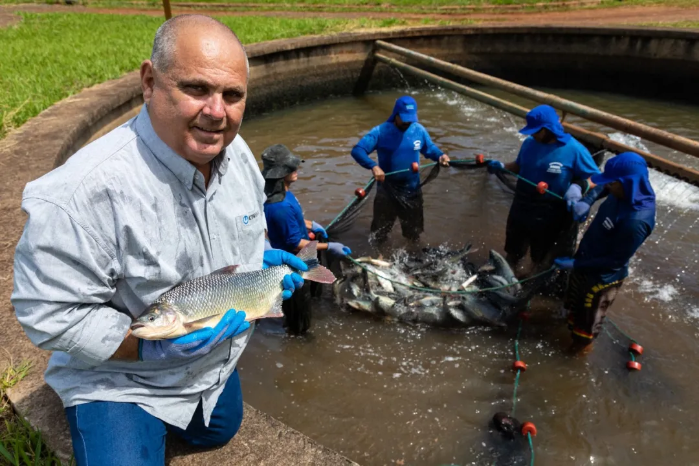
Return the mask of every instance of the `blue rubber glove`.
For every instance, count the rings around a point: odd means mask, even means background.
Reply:
[[[263,264],[262,268],[265,269],[274,266],[279,266],[285,264],[292,268],[303,272],[308,271],[307,265],[297,257],[285,251],[276,249],[272,249],[264,252],[263,259]],[[282,299],[286,300],[290,298],[295,290],[299,289],[303,286],[304,282],[303,278],[298,273],[293,273],[283,277],[282,285],[284,290],[282,293]]]
[[[250,328],[250,323],[245,321],[246,315],[244,311],[237,311],[231,308],[214,328],[204,328],[174,339],[156,340],[139,340],[139,361],[155,361],[173,359],[182,359],[202,356],[208,354],[211,350],[224,341],[242,333]]]
[[[577,222],[584,222],[588,215],[591,207],[587,202],[583,201],[579,201],[572,205],[573,220]]]
[[[488,171],[490,174],[494,174],[502,170],[504,170],[505,166],[504,165],[501,161],[495,160],[489,160],[486,165]]]
[[[335,257],[343,257],[351,253],[351,249],[338,242],[328,242],[328,253]]]
[[[573,258],[569,257],[559,257],[561,258],[556,258],[554,261],[554,265],[558,267],[559,269],[564,270],[570,270],[574,268],[575,261]]]
[[[564,196],[564,200],[565,200],[567,204],[567,208],[569,212],[572,212],[572,209],[575,204],[582,199],[582,189],[579,185],[575,184],[571,184]]]
[[[327,239],[328,237],[326,230],[319,224],[317,223],[318,222],[312,221],[311,231],[315,234],[317,238],[323,238]]]

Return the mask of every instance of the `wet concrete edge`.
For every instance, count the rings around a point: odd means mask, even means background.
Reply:
[[[14,316],[9,300],[12,289],[12,265],[15,245],[21,233],[26,218],[20,207],[22,191],[26,183],[41,176],[60,163],[109,124],[133,113],[142,102],[138,72],[132,72],[118,79],[89,88],[54,105],[0,141],[0,261],[0,303],[4,312],[0,312],[0,343],[11,361],[31,360],[34,366],[27,377],[9,392],[10,399],[17,411],[44,434],[48,444],[64,458],[71,457],[70,437],[60,401],[42,379],[49,354],[36,348],[29,342]],[[301,69],[307,69],[311,83],[321,87],[330,72],[338,71],[333,92],[343,87],[346,94],[358,77],[366,54],[371,48],[371,41],[379,39],[437,38],[450,35],[469,36],[496,34],[560,34],[567,36],[580,35],[593,38],[613,36],[615,40],[626,40],[630,37],[670,40],[669,49],[649,52],[650,56],[677,53],[691,64],[699,60],[699,32],[661,29],[534,27],[474,27],[416,28],[307,37],[256,44],[247,47],[253,69],[250,107],[253,114],[273,110],[271,102],[282,93],[291,94],[285,105],[298,102],[301,97],[293,88],[298,86],[298,80],[287,79],[273,92],[264,89],[280,81],[277,68],[264,74],[264,68],[275,62],[298,59]],[[194,453],[176,442],[169,442],[168,454],[169,464],[206,464],[212,461],[241,464],[352,464],[349,460],[317,443],[262,412],[246,405],[246,416],[240,433],[228,446],[212,451]],[[314,49],[337,48],[336,64],[329,63],[328,56],[321,53],[314,57]],[[322,62],[327,65],[325,70],[314,71]],[[256,85],[256,68],[263,75]],[[292,57],[284,57],[284,52],[292,52]]]

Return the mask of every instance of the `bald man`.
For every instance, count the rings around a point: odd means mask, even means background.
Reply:
[[[238,134],[247,98],[248,66],[244,49],[231,29],[208,17],[187,14],[165,22],[156,33],[151,59],[143,62],[140,73],[145,104],[138,116],[77,152],[62,166],[26,186],[21,207],[29,216],[15,253],[13,302],[18,320],[33,343],[53,353],[44,377],[65,404],[77,465],[164,465],[165,435],[171,431],[193,445],[210,447],[225,444],[235,435],[242,421],[242,397],[236,364],[252,333],[243,310],[230,309],[214,328],[205,328],[176,339],[151,341],[141,340],[130,334],[130,326],[149,304],[175,285],[230,265],[239,265],[238,272],[285,263],[298,270],[308,270],[304,263],[284,251],[265,249],[264,182],[251,151]],[[304,283],[296,273],[284,278],[285,298]]]

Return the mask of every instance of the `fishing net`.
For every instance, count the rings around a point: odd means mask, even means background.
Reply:
[[[329,236],[334,237],[349,230],[358,218],[361,211],[370,199],[374,199],[371,193],[375,191],[376,183],[375,179],[373,178],[362,188],[358,189],[355,193],[356,196],[340,213],[328,226],[326,230]],[[383,186],[397,203],[409,210],[415,201],[415,197],[413,192],[404,190],[398,185],[386,181]],[[420,178],[420,188],[436,179],[439,175],[440,171],[440,164],[430,164],[419,168]],[[479,164],[474,160],[454,160],[450,162],[450,166],[461,169],[468,169],[483,168],[483,164]],[[391,178],[389,174],[387,179]]]

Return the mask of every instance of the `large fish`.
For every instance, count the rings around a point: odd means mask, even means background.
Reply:
[[[275,266],[266,269],[248,272],[235,273],[236,266],[228,267],[199,278],[179,284],[161,295],[131,326],[132,334],[139,338],[153,340],[178,337],[202,328],[215,326],[230,308],[245,312],[247,321],[268,317],[282,317],[282,278],[293,272],[299,272],[304,279],[321,283],[332,283],[336,280],[332,272],[319,264],[316,250],[317,242],[313,241],[308,243],[296,256],[308,265],[309,270],[305,272],[296,271],[287,265]]]

